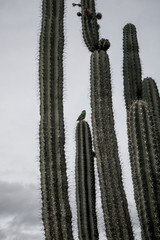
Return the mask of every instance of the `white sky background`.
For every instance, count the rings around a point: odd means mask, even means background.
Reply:
[[[40,204],[38,150],[39,99],[38,92],[38,48],[40,27],[41,5],[41,0],[0,0],[0,110],[1,114],[0,123],[0,193],[0,240],[39,240],[43,239],[43,235],[40,214]],[[99,0],[97,3],[97,10],[103,14],[103,18],[99,21],[101,37],[110,39],[111,46],[108,52],[110,58],[112,78],[113,94],[113,98],[115,121],[124,178],[125,189],[126,189],[132,216],[135,217],[135,213],[133,203],[133,195],[131,192],[131,182],[127,149],[126,118],[123,96],[123,89],[122,62],[123,58],[122,43],[122,29],[126,23],[130,22],[136,25],[140,50],[140,56],[142,65],[143,77],[151,77],[155,79],[160,90],[160,70],[159,66],[160,52],[160,30],[159,26],[160,22],[160,0]],[[66,37],[64,59],[64,73],[65,77],[64,90],[65,115],[66,135],[66,152],[68,164],[68,172],[70,187],[69,193],[73,203],[74,200],[73,196],[74,156],[75,145],[74,138],[75,134],[76,120],[78,116],[83,109],[87,110],[86,120],[90,123],[90,91],[89,93],[90,54],[83,41],[81,31],[81,21],[76,14],[80,9],[72,7],[72,2],[78,3],[78,0],[72,1],[66,1],[65,30]],[[137,220],[134,217],[135,228],[138,240],[139,232],[136,224]],[[101,229],[101,240],[105,238]]]

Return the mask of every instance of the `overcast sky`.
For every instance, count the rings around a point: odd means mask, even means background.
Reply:
[[[43,240],[43,227],[41,221],[41,202],[40,197],[39,162],[38,158],[39,154],[38,139],[39,111],[38,62],[38,50],[41,15],[41,0],[0,0],[0,110],[1,114],[0,123],[0,203],[0,240]],[[110,39],[111,46],[108,52],[110,58],[112,78],[114,112],[115,116],[115,121],[124,180],[124,184],[127,194],[131,214],[136,234],[136,239],[139,239],[139,231],[133,197],[127,146],[126,121],[126,116],[123,95],[123,87],[122,64],[123,57],[122,46],[122,30],[125,24],[130,22],[136,25],[138,34],[138,38],[140,49],[140,56],[142,65],[143,77],[151,77],[155,79],[160,90],[160,70],[159,66],[160,52],[160,30],[159,26],[160,20],[160,0],[97,0],[97,11],[102,12],[103,18],[99,21],[100,27],[100,33],[101,37]],[[83,109],[87,110],[86,120],[91,123],[89,79],[90,54],[83,41],[81,31],[81,23],[76,14],[80,9],[72,7],[72,1],[66,1],[65,30],[66,37],[65,41],[64,62],[64,93],[66,137],[66,151],[68,171],[67,171],[70,185],[69,192],[71,203],[73,207],[73,215],[75,215],[74,204],[74,156],[75,144],[74,140],[76,121],[77,117]],[[100,227],[100,239],[105,240],[102,224]],[[98,200],[98,209],[100,203]],[[75,217],[73,220],[75,225]],[[76,232],[74,232],[76,240]]]

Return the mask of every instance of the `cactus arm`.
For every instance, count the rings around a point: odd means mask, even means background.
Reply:
[[[88,123],[83,120],[78,123],[76,129],[76,189],[77,209],[78,225],[79,235],[79,239],[84,240],[82,239],[91,240],[97,240],[98,238],[97,222],[95,206],[95,198],[96,200],[95,191],[95,185],[94,162],[94,158],[92,152],[92,144],[91,135]]]
[[[39,81],[40,89],[40,113],[41,117],[40,122],[40,166],[41,178],[42,200],[42,217],[44,224],[45,236],[47,240],[52,240],[54,239],[59,240],[66,239],[70,240],[73,239],[71,223],[71,214],[68,197],[68,191],[66,171],[66,166],[64,152],[64,131],[63,108],[63,51],[64,43],[63,26],[64,4],[64,0],[43,0],[42,5],[42,23],[40,39]]]
[[[93,52],[96,48],[97,50],[97,46],[99,38],[98,26],[97,21],[95,9],[95,5],[94,0],[81,0],[82,12],[81,21],[82,19],[82,31],[84,40],[89,50],[89,51]],[[88,11],[88,14],[85,13],[85,9],[89,10]]]
[[[142,235],[146,240],[153,239],[157,240],[160,239],[160,213],[158,210],[159,206],[159,194],[160,172],[160,167],[158,163],[160,157],[158,144],[153,122],[153,120],[149,111],[148,106],[145,101],[138,101],[134,102],[128,114],[129,137],[130,153],[131,164],[132,172],[132,177],[134,185],[134,189],[135,197],[138,213],[140,220],[142,231]]]
[[[135,26],[132,24],[126,24],[123,30],[123,66],[124,86],[124,93],[126,105],[127,110],[130,106],[131,106],[132,102],[136,100],[141,99],[141,87],[142,89],[141,82],[141,67],[139,55],[139,48],[137,39],[137,35]]]
[[[145,78],[142,82],[142,99],[146,101],[148,103],[150,110],[155,117],[155,123],[157,126],[158,132],[160,138],[160,99],[158,89],[155,81],[151,78]]]
[[[98,51],[94,51],[91,56],[91,100],[92,116],[93,136],[97,162],[100,184],[102,200],[102,205],[104,213],[104,217],[106,226],[107,239],[111,240],[116,239],[134,239],[131,224],[128,210],[128,206],[125,194],[122,181],[122,175],[119,157],[118,156],[118,149],[116,137],[114,127],[114,123],[112,107],[111,80],[109,58],[105,51],[100,50]]]

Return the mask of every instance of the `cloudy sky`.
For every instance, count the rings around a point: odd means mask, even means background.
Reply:
[[[39,109],[38,72],[38,50],[41,15],[41,0],[0,0],[0,110],[1,114],[0,121],[0,201],[0,240],[39,240],[43,239],[43,227],[41,221],[41,206],[39,181],[39,165],[38,158],[39,154],[38,139]],[[160,90],[160,72],[159,63],[160,49],[159,45],[160,39],[160,27],[159,29],[160,17],[159,13],[160,7],[160,0],[97,0],[97,10],[103,14],[103,18],[100,22],[100,33],[101,37],[107,38],[111,41],[111,46],[108,52],[110,58],[112,78],[114,112],[115,116],[115,121],[124,180],[124,183],[127,194],[131,214],[136,235],[136,239],[139,239],[139,231],[135,208],[134,204],[127,148],[126,117],[123,95],[122,57],[122,30],[125,24],[129,22],[135,24],[137,28],[143,77],[151,77],[155,79]],[[69,187],[69,193],[74,215],[75,215],[74,202],[74,154],[75,144],[74,140],[76,121],[78,115],[84,109],[88,110],[86,120],[90,123],[90,112],[89,67],[90,54],[84,44],[81,33],[81,21],[75,14],[80,9],[72,7],[72,1],[66,1],[65,29],[66,38],[65,40],[64,63],[64,95],[66,138],[66,152],[68,168]],[[102,223],[100,225],[100,239],[105,240]],[[99,219],[101,219],[101,213],[99,213]],[[100,203],[98,200],[98,210]],[[73,218],[74,225],[76,220]],[[74,232],[76,240],[76,232]]]

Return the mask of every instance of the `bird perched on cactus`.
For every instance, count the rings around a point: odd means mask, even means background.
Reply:
[[[77,121],[81,121],[81,120],[85,119],[86,113],[86,111],[84,109],[79,116],[77,120]]]

